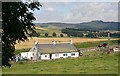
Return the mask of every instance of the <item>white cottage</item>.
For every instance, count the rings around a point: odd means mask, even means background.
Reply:
[[[75,57],[79,57],[79,53],[77,49],[78,48],[74,48],[76,47],[72,44],[72,40],[68,43],[56,43],[56,41],[52,41],[54,42],[50,44],[38,44],[36,41],[35,44],[30,50],[26,56],[28,59],[34,58],[32,59],[36,60],[46,60],[55,59],[62,58]],[[22,52],[21,55],[22,57]]]

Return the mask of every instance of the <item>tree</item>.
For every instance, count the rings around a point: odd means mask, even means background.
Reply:
[[[63,34],[60,34],[60,37],[63,37]]]
[[[31,2],[29,3],[25,2],[27,3],[19,2],[3,2],[2,5],[2,24],[3,22],[2,27],[3,31],[2,40],[2,65],[5,66],[9,66],[10,68],[11,64],[9,63],[9,59],[12,59],[12,55],[13,57],[14,55],[16,40],[21,41],[22,41],[26,40],[29,35],[31,38],[31,34],[34,32],[36,32],[35,29],[33,22],[32,24],[33,20],[35,20],[35,17],[34,17],[32,12],[29,11],[32,10],[34,11],[35,9],[39,10],[40,8],[38,7],[42,5],[38,2]]]
[[[45,33],[45,37],[48,37],[48,33]]]
[[[67,36],[70,37],[71,36],[68,32]]]
[[[33,32],[31,35],[31,36],[36,37],[40,37],[40,33],[39,32],[35,33],[37,32]]]
[[[54,37],[56,37],[56,33],[54,31],[52,35]]]
[[[39,31],[37,34],[37,37],[41,37],[39,36],[41,35]]]

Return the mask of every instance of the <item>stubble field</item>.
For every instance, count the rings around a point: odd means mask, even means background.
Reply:
[[[16,49],[23,49],[30,48],[34,45],[34,41],[37,41],[39,43],[52,43],[53,40],[57,41],[57,43],[59,43],[62,42],[60,43],[65,42],[70,42],[68,41],[72,39],[73,41],[73,43],[79,43],[88,42],[101,41],[106,41],[109,39],[103,38],[105,39],[101,38],[102,39],[94,38],[43,38],[31,37],[33,38],[29,38],[29,40],[27,40],[24,42],[17,43],[15,46]],[[110,39],[113,40],[117,40],[115,37],[114,39]]]

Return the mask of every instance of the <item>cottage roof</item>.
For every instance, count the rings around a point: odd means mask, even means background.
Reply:
[[[72,52],[76,52],[77,50],[74,45],[73,45],[69,43],[59,43],[54,45],[52,44],[40,44],[36,45],[36,47],[39,51],[41,53],[45,53],[43,54],[48,53],[61,53]]]

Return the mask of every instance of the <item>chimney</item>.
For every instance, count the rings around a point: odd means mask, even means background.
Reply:
[[[70,41],[70,44],[73,44],[72,38]]]
[[[56,43],[55,39],[54,41],[53,39],[53,45],[57,44]]]
[[[37,45],[39,43],[36,41],[34,41],[34,44]]]

